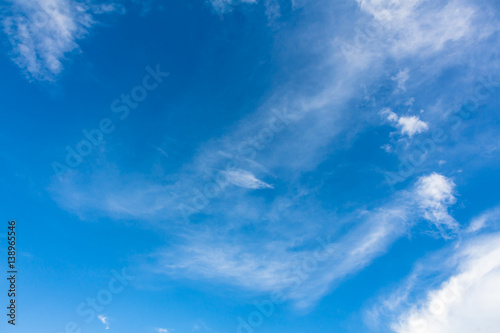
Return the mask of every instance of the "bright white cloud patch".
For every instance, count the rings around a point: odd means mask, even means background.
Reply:
[[[108,330],[109,328],[109,326],[108,317],[107,317],[103,315],[98,315],[98,319],[100,320],[103,325],[105,325],[105,329]]]
[[[420,120],[418,116],[411,116],[409,117],[400,117],[398,121],[398,125],[400,126],[401,130],[402,133],[407,135],[411,137],[416,134],[421,133],[428,130],[428,124]]]
[[[252,189],[257,189],[272,188],[274,187],[258,179],[251,173],[247,171],[243,170],[235,170],[233,171],[224,171],[224,173],[228,178],[229,182],[235,185],[240,187]]]
[[[433,173],[431,174],[420,178],[416,185],[417,202],[421,209],[423,210],[425,218],[430,221],[444,234],[444,229],[456,230],[458,227],[458,223],[448,214],[448,206],[455,203],[456,199],[454,195],[455,185],[453,181],[437,173]]]
[[[406,135],[410,138],[417,134],[427,131],[429,127],[427,123],[423,121],[417,116],[404,116],[400,117],[396,114],[389,108],[386,108],[381,111],[381,115],[384,117],[398,129],[402,135]]]
[[[392,325],[393,331],[399,333],[468,333],[473,332],[496,333],[500,325],[500,302],[497,302],[500,298],[500,234],[487,237],[483,237],[469,244],[463,249],[459,251],[458,257],[460,261],[458,271],[439,287],[428,292],[425,301],[413,306],[402,314],[397,322]]]
[[[70,0],[14,0],[2,20],[3,28],[9,39],[12,46],[12,54],[13,60],[27,75],[29,79],[51,80],[62,71],[64,58],[73,51],[78,49],[77,41],[85,36],[89,28],[96,23],[92,15],[116,11],[120,8],[114,4],[90,5]]]

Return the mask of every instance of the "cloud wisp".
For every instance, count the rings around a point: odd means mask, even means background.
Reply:
[[[328,229],[321,232],[328,239],[320,239],[317,232],[309,234],[306,226],[294,223],[294,232],[287,235],[288,226],[281,224],[269,226],[261,225],[258,232],[260,240],[249,238],[246,224],[219,226],[215,231],[208,228],[187,235],[183,244],[155,253],[157,263],[152,269],[158,273],[180,278],[201,279],[217,282],[221,282],[259,293],[266,293],[278,290],[285,292],[285,298],[292,301],[298,309],[308,309],[333,288],[349,275],[354,274],[370,264],[372,260],[385,253],[391,244],[406,233],[422,219],[426,219],[438,226],[445,221],[450,224],[453,219],[447,212],[448,207],[455,202],[453,197],[454,183],[442,175],[432,174],[420,178],[412,190],[398,192],[391,201],[370,211],[357,212],[341,220],[329,221],[329,224],[355,224],[345,233],[336,233]],[[304,263],[314,259],[316,248],[314,244],[319,242],[328,252],[324,259],[314,264],[315,268],[310,270]],[[227,242],[226,234],[231,234],[232,242]],[[276,238],[276,232],[284,236]],[[443,238],[447,236],[443,231]]]
[[[79,50],[78,41],[86,36],[90,28],[96,24],[95,16],[107,13],[124,11],[122,7],[113,3],[95,5],[69,0],[14,0],[8,8],[3,12],[2,23],[4,32],[8,37],[12,47],[12,59],[25,73],[29,80],[53,80],[64,68],[64,62],[71,53]]]
[[[447,209],[455,203],[455,184],[445,176],[433,173],[422,176],[406,190],[401,190],[374,208],[338,216],[324,208],[329,202],[311,206],[309,199],[313,197],[310,184],[300,184],[333,153],[329,148],[341,142],[345,135],[348,147],[359,133],[380,121],[373,121],[379,108],[360,111],[356,116],[351,116],[349,103],[358,98],[360,85],[368,86],[385,75],[382,67],[387,59],[396,60],[410,56],[420,59],[443,52],[444,46],[461,40],[472,41],[475,30],[466,26],[475,12],[471,6],[462,12],[460,3],[452,2],[436,11],[420,1],[403,2],[396,8],[389,8],[389,16],[379,7],[380,1],[358,1],[363,11],[373,16],[383,27],[373,39],[375,46],[368,43],[366,49],[350,59],[343,59],[338,46],[324,47],[326,60],[314,74],[321,78],[318,90],[294,89],[286,86],[221,137],[202,143],[189,161],[176,172],[159,180],[144,174],[124,173],[111,163],[98,170],[91,169],[87,175],[76,172],[52,189],[57,201],[64,207],[84,217],[89,211],[116,218],[162,221],[163,229],[170,228],[181,234],[182,242],[166,250],[162,249],[153,254],[158,263],[151,270],[169,276],[216,281],[261,293],[278,289],[287,291],[287,298],[300,308],[308,308],[348,276],[358,272],[387,251],[388,247],[422,219],[428,220],[443,237],[449,238],[460,228]],[[335,252],[304,279],[296,290],[289,286],[293,278],[290,273],[313,255],[317,235],[332,236]],[[412,138],[427,131],[431,125],[416,116],[399,116],[389,108],[382,115],[404,136]],[[181,219],[178,209],[180,204],[190,205],[197,224],[185,228],[175,226]],[[403,71],[395,77],[399,89],[404,92],[410,71]],[[220,181],[224,183],[212,201],[207,200],[206,189]],[[239,164],[237,168],[229,170],[223,169],[228,161]],[[328,35],[320,42],[331,46],[332,35]],[[231,5],[232,1],[219,1],[220,8]],[[445,13],[446,26],[436,18]],[[460,29],[451,30],[445,27],[456,23]],[[306,46],[317,46],[315,39],[303,38],[312,41]],[[286,114],[277,122],[276,111]],[[265,188],[261,197],[256,193]],[[399,28],[408,33],[397,33]],[[275,174],[273,181],[266,180]],[[347,230],[339,231],[343,225]]]

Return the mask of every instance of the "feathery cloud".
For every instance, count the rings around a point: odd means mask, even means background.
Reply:
[[[12,46],[12,59],[26,74],[29,79],[46,80],[53,80],[63,69],[63,63],[69,54],[79,49],[78,40],[84,38],[88,33],[89,28],[96,24],[95,15],[119,11],[123,11],[122,7],[113,3],[95,5],[83,3],[72,0],[14,0],[5,12],[2,20],[3,30],[7,35]]]
[[[272,188],[274,187],[256,178],[252,173],[245,170],[233,170],[229,171],[223,171],[228,178],[229,182],[237,186],[250,189],[257,189]]]

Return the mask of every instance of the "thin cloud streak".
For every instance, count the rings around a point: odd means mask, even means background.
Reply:
[[[221,282],[260,293],[284,290],[287,299],[293,302],[298,309],[308,309],[345,278],[358,272],[370,264],[372,260],[385,253],[393,242],[406,234],[419,221],[426,218],[435,219],[428,216],[428,209],[439,210],[442,215],[454,201],[449,199],[452,189],[442,188],[445,184],[451,186],[449,180],[440,175],[433,174],[420,178],[412,192],[401,191],[388,203],[371,211],[359,212],[344,218],[357,225],[344,234],[328,234],[328,239],[319,242],[329,244],[324,247],[330,252],[325,259],[317,263],[318,267],[307,274],[307,278],[302,279],[299,288],[294,282],[305,261],[314,257],[314,238],[307,237],[298,242],[296,234],[307,234],[301,231],[301,225],[295,226],[298,230],[289,238],[273,240],[273,234],[277,232],[283,233],[288,226],[281,224],[279,230],[270,230],[263,226],[259,232],[261,241],[247,241],[248,235],[233,226],[221,229],[219,234],[209,229],[187,238],[184,244],[156,254],[157,264],[151,269],[160,274],[165,274],[178,278],[203,279],[217,283]],[[226,242],[223,235],[231,233],[232,242]],[[347,221],[331,221],[330,223],[346,223]],[[295,248],[305,246],[305,250],[299,251]],[[437,178],[444,183],[431,181]]]

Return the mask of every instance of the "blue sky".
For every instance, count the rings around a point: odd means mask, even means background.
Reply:
[[[231,333],[275,332],[497,332],[500,290],[500,139],[498,110],[500,105],[499,5],[494,0],[354,0],[332,1],[282,0],[95,1],[57,0],[10,0],[1,8],[2,38],[0,57],[2,110],[0,162],[4,219],[16,219],[18,231],[19,290],[17,328],[1,321],[5,332]]]

